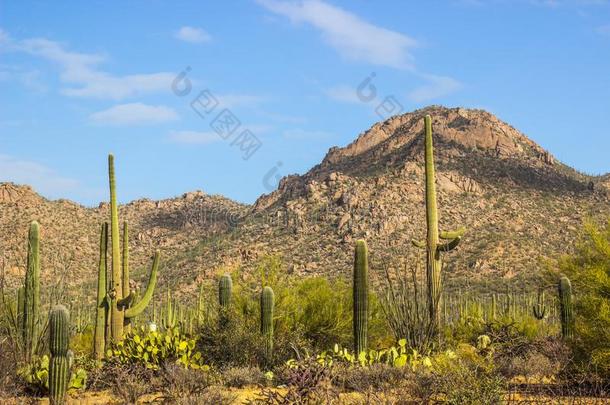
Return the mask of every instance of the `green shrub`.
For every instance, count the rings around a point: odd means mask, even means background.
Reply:
[[[196,369],[187,369],[175,363],[172,362],[163,364],[160,370],[160,379],[162,395],[166,402],[170,403],[174,403],[180,399],[185,398],[191,398],[201,394],[208,388],[218,382],[219,378],[208,370]]]
[[[574,309],[575,319],[574,338],[570,341],[575,352],[577,364],[581,369],[595,372],[601,377],[606,379],[610,378],[610,230],[610,222],[603,227],[598,226],[591,222],[585,224],[584,231],[573,255],[561,258],[558,262],[557,270],[550,270],[551,282],[556,283],[561,274],[565,275],[572,281],[574,296]]]
[[[494,404],[499,403],[506,388],[506,381],[496,372],[489,349],[482,351],[470,345],[463,344],[458,346],[455,352],[451,351],[435,356],[432,360],[432,367],[428,369],[419,367],[416,371],[417,379],[422,380],[418,385],[428,390],[417,393],[423,398],[433,398],[448,404]]]

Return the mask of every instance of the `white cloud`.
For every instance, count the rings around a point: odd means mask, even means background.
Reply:
[[[176,38],[183,41],[197,44],[209,42],[211,41],[211,36],[204,30],[200,28],[193,27],[187,26],[182,26],[175,34]]]
[[[169,135],[169,140],[175,143],[184,144],[207,144],[219,141],[221,139],[217,133],[213,132],[201,132],[185,130],[183,131],[171,131]]]
[[[610,24],[605,24],[607,25],[598,26],[595,30],[598,34],[606,36],[610,36]]]
[[[403,34],[374,25],[347,11],[319,0],[288,1],[288,2],[273,0],[257,0],[257,2],[271,12],[287,17],[294,23],[308,23],[320,31],[324,40],[344,57],[353,60],[402,69],[412,69],[412,57],[409,51],[417,45],[417,41]]]
[[[136,125],[157,124],[177,120],[178,116],[174,110],[165,106],[158,106],[148,105],[141,103],[129,103],[114,106],[108,109],[91,114],[89,118],[95,123],[111,125]]]
[[[359,99],[356,88],[345,85],[339,85],[326,89],[324,92],[330,99],[341,102],[348,103],[359,104],[364,102]]]
[[[58,65],[60,69],[60,81],[67,85],[59,90],[62,94],[73,97],[83,97],[120,100],[131,97],[169,90],[175,74],[167,72],[119,76],[113,75],[100,69],[99,65],[105,61],[106,57],[100,54],[92,54],[69,51],[60,43],[43,38],[36,38],[21,40],[12,40],[5,31],[0,31],[0,45],[3,50],[14,52],[24,52],[45,59]]]
[[[18,82],[29,89],[41,92],[46,92],[48,88],[41,79],[41,72],[35,69],[33,70],[24,68],[19,66],[9,65],[0,65],[0,81],[13,81]]]
[[[265,98],[260,96],[247,94],[222,94],[217,97],[223,107],[228,108],[233,108],[241,106],[252,106],[257,105],[266,100]]]
[[[307,130],[300,128],[296,128],[294,129],[290,129],[283,132],[283,137],[290,140],[302,140],[321,139],[325,139],[330,138],[334,136],[332,133],[324,131]]]
[[[426,102],[438,98],[443,97],[461,89],[463,86],[460,82],[450,77],[444,76],[439,76],[427,74],[423,74],[422,77],[426,79],[429,83],[415,89],[408,94],[410,100],[417,103]]]
[[[0,154],[0,170],[1,176],[0,181],[11,181],[15,183],[30,185],[38,192],[51,198],[58,198],[65,193],[79,189],[79,184],[76,180],[64,177],[58,174],[53,170],[39,163],[31,161],[19,159],[8,155]]]

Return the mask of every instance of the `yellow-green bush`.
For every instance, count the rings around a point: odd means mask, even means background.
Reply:
[[[171,329],[163,332],[155,331],[149,331],[142,327],[126,335],[123,341],[113,345],[107,352],[107,356],[110,361],[114,361],[122,364],[139,364],[151,369],[158,369],[160,365],[167,361],[173,361],[185,368],[199,369],[206,368],[203,362],[201,353],[195,350],[197,344],[196,340],[188,338],[181,334],[178,328]]]
[[[597,372],[601,377],[610,378],[610,222],[602,227],[589,221],[585,226],[584,231],[573,255],[563,257],[558,261],[558,265],[551,264],[552,281],[556,282],[561,274],[565,275],[572,281],[574,298],[575,330],[575,336],[571,342],[580,365],[585,368]]]

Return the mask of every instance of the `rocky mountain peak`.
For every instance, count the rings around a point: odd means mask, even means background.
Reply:
[[[357,139],[345,147],[341,148],[332,148],[323,161],[323,165],[331,165],[340,161],[345,158],[352,158],[363,154],[376,148],[381,149],[383,153],[387,153],[414,142],[418,138],[423,137],[423,117],[428,114],[432,116],[435,138],[439,146],[456,145],[465,149],[494,154],[499,157],[518,156],[534,156],[550,164],[554,163],[554,159],[550,154],[513,127],[502,121],[492,114],[484,110],[460,108],[448,108],[440,106],[431,106],[416,111],[392,117],[385,121],[375,124],[368,130],[359,135]]]
[[[23,203],[25,204],[38,202],[43,199],[29,186],[25,185],[18,185],[13,183],[7,182],[9,183],[0,183],[0,203]]]

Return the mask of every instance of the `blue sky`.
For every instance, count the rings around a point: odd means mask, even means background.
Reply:
[[[250,0],[228,1],[116,1],[0,1],[0,181],[27,182],[48,198],[69,198],[89,206],[106,199],[106,156],[110,151],[116,154],[120,198],[125,202],[139,197],[166,198],[197,189],[250,203],[276,186],[276,176],[304,172],[321,160],[330,146],[344,146],[378,120],[379,104],[409,111],[430,104],[484,108],[512,124],[568,164],[593,175],[610,171],[610,2],[601,0],[509,1],[303,1]],[[376,97],[366,97],[356,89],[370,77]],[[175,79],[188,68],[185,81]]]

